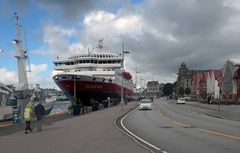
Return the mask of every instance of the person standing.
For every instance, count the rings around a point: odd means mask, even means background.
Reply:
[[[26,135],[28,132],[32,132],[31,124],[33,112],[33,104],[34,103],[30,102],[26,105],[24,112],[24,117],[26,125],[25,130]]]
[[[35,106],[34,111],[35,115],[37,119],[37,132],[41,132],[42,130],[42,120],[45,114],[45,109],[43,105],[42,106],[41,102],[37,102],[39,103]]]

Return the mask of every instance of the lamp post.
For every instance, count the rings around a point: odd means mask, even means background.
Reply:
[[[142,78],[141,77],[140,84],[140,88],[142,88],[142,80],[143,82],[143,89],[145,86],[145,80]]]
[[[123,75],[124,67],[124,54],[126,54],[131,53],[129,51],[125,51],[124,48],[124,42],[122,45],[122,60],[121,64],[122,72],[122,82],[121,95],[121,99],[122,109],[123,111],[124,97],[124,85],[123,81],[124,77]]]
[[[136,81],[135,86],[137,90],[137,74],[140,73],[137,69],[136,67],[136,73],[135,71],[136,75]]]

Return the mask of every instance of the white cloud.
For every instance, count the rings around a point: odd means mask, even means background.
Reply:
[[[50,22],[46,22],[43,27],[44,34],[44,38],[43,39],[47,46],[40,48],[34,51],[35,54],[45,56],[55,57],[60,56],[64,57],[64,56],[68,55],[69,47],[70,43],[69,39],[77,34],[76,30],[72,28],[65,28],[59,25],[54,24],[53,22],[49,21]]]
[[[46,64],[38,64],[40,65],[34,64],[30,64],[31,70],[32,71],[28,73],[28,82],[30,85],[30,87],[34,87],[36,83],[37,84],[40,84],[42,88],[43,87],[53,87],[53,81],[52,81],[47,78],[51,78],[51,76],[47,75],[49,76],[44,76],[43,73],[47,71],[48,65]]]
[[[96,11],[92,12],[85,17],[83,21],[84,24],[88,26],[92,26],[98,24],[102,24],[111,22],[116,16],[113,14],[108,12],[102,11]]]
[[[0,68],[0,74],[2,74],[0,78],[0,82],[4,83],[5,84],[12,84],[17,85],[18,80],[16,79],[18,79],[17,76],[16,72],[7,70],[6,68]]]
[[[141,16],[135,15],[129,15],[125,16],[122,16],[113,21],[113,25],[118,32],[122,35],[122,34],[125,35],[127,34],[130,37],[132,37],[136,39],[144,33],[142,33],[143,27],[143,22]]]
[[[127,15],[115,14],[105,11],[95,11],[91,13],[86,15],[83,21],[83,23],[85,26],[84,32],[85,36],[90,37],[90,40],[98,39],[102,37],[105,39],[108,39],[115,43],[120,41],[122,36],[126,36],[131,38],[138,39],[139,36],[142,35],[142,19],[140,16],[131,14]]]
[[[28,74],[29,79],[33,79],[38,76],[42,73],[46,71],[48,67],[48,65],[46,64],[40,64],[38,65],[34,64],[30,64],[31,72],[29,73]]]

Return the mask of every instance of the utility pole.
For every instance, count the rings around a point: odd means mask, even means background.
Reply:
[[[136,83],[135,84],[137,90],[137,74],[140,73],[137,69],[137,65],[136,67],[136,72],[135,70],[136,76],[135,75],[136,79]]]

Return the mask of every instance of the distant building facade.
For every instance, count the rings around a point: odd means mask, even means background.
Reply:
[[[147,84],[147,88],[145,92],[145,96],[149,98],[151,97],[155,98],[159,98],[161,95],[160,89],[162,88],[162,84],[161,87],[158,81],[148,81]]]
[[[179,93],[180,88],[183,88],[185,90],[186,88],[190,88],[192,94],[193,88],[192,82],[193,78],[193,77],[196,72],[193,70],[189,70],[185,63],[183,62],[180,66],[178,74],[177,82],[176,87],[176,92],[177,96],[181,95]]]

